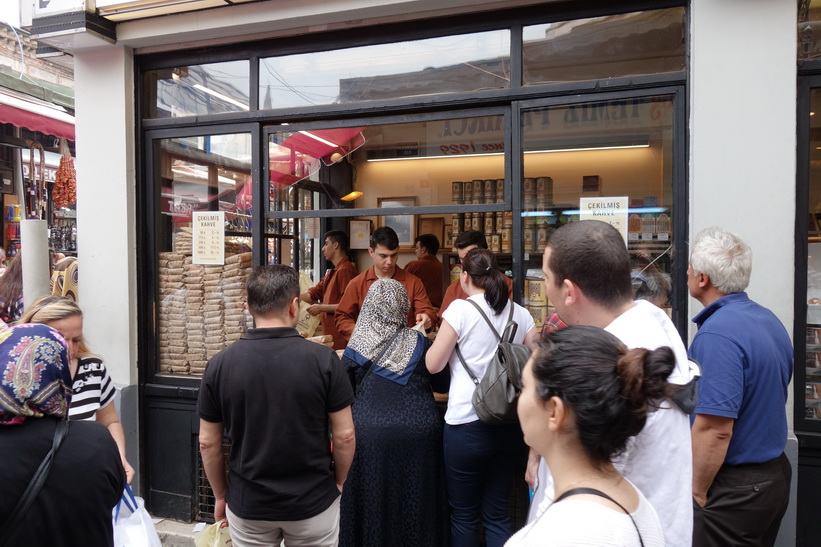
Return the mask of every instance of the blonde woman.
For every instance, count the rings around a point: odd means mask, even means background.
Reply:
[[[17,324],[32,323],[44,324],[58,331],[65,339],[69,346],[70,369],[74,394],[71,399],[69,414],[69,420],[94,420],[106,426],[117,444],[129,484],[135,472],[126,459],[124,431],[113,403],[115,392],[114,385],[101,358],[90,352],[83,338],[83,314],[77,303],[65,297],[54,295],[40,298],[27,307]]]

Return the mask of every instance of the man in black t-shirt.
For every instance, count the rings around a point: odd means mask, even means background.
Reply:
[[[242,338],[210,360],[201,383],[198,401],[200,424],[199,442],[204,467],[216,499],[215,516],[218,520],[226,517],[234,545],[291,543],[306,545],[336,545],[339,522],[339,497],[353,458],[355,439],[351,408],[355,397],[348,378],[333,349],[304,340],[296,330],[299,308],[299,283],[296,271],[288,266],[273,265],[256,267],[247,282],[248,306],[257,327],[248,331]],[[231,443],[228,459],[229,472],[226,480],[222,445],[224,433]]]

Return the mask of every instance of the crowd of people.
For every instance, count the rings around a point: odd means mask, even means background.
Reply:
[[[197,404],[201,459],[215,498],[215,517],[229,528],[234,545],[453,546],[619,545],[626,546],[773,545],[788,501],[791,468],[784,454],[787,432],[785,408],[793,363],[790,337],[773,313],[750,300],[745,292],[752,268],[751,250],[738,236],[716,227],[699,232],[691,247],[687,289],[705,307],[693,320],[699,329],[688,351],[667,313],[648,300],[635,300],[635,271],[620,232],[602,221],[578,221],[560,227],[547,242],[542,267],[546,292],[555,310],[539,332],[529,311],[512,301],[512,280],[500,272],[481,232],[463,231],[455,242],[462,269],[458,279],[444,291],[436,238],[416,238],[417,261],[398,267],[399,241],[388,226],[374,230],[368,251],[373,263],[360,274],[349,260],[344,232],[326,233],[323,256],[334,265],[317,285],[301,294],[297,271],[285,265],[256,266],[246,282],[247,305],[256,325],[239,340],[212,358],[203,376]],[[44,520],[66,533],[81,529],[92,544],[111,544],[111,508],[134,473],[125,457],[124,434],[111,401],[113,386],[101,359],[88,350],[82,336],[82,310],[70,299],[54,295],[33,302],[0,338],[0,445],[9,459],[0,471],[6,494],[0,498],[0,542],[63,545],[35,523]],[[491,425],[480,420],[473,403],[475,387],[489,368],[503,331],[513,322],[517,325],[511,341],[533,351],[522,373],[517,424]],[[523,468],[533,495],[525,527],[515,531],[509,512],[509,497],[518,464]],[[15,508],[40,460],[62,443],[42,491],[23,518]],[[303,339],[296,329],[301,301],[322,318],[323,332],[332,335],[334,349]],[[67,511],[61,505],[67,491],[83,491],[82,501]],[[447,393],[447,409],[442,417],[433,393]],[[81,475],[100,478],[74,485]],[[438,328],[433,342],[424,332]]]
[[[370,241],[371,266],[357,275],[345,257],[344,234],[329,232],[323,250],[334,267],[317,286],[300,296],[295,272],[286,266],[259,266],[248,281],[248,304],[258,327],[208,365],[200,392],[201,442],[207,474],[217,497],[217,518],[225,518],[237,545],[273,544],[366,546],[395,545],[511,546],[548,545],[684,545],[773,544],[788,499],[790,469],[785,457],[787,388],[792,372],[791,344],[785,329],[771,312],[751,302],[744,292],[751,270],[750,250],[739,237],[716,228],[700,233],[693,244],[687,288],[706,307],[694,320],[700,328],[689,353],[667,313],[656,306],[664,300],[664,284],[647,299],[636,299],[636,273],[620,233],[599,220],[563,225],[549,239],[542,264],[546,291],[555,311],[539,333],[529,312],[511,300],[513,282],[500,272],[481,232],[464,231],[455,242],[462,269],[458,279],[445,290],[438,310],[429,297],[429,283],[442,287],[442,273],[435,255],[439,242],[422,235],[416,241],[417,260],[404,269],[398,266],[398,238],[390,228],[378,228]],[[518,327],[513,341],[533,349],[522,378],[517,425],[490,425],[480,421],[471,399],[495,352],[501,331],[512,320]],[[332,350],[300,340],[294,328],[300,299],[313,304],[343,341],[338,363]],[[509,514],[509,493],[524,442],[531,447],[525,477],[534,492],[526,526],[514,531]],[[246,447],[245,413],[257,397],[265,399],[265,419],[253,419],[254,449]],[[320,439],[332,438],[331,446],[313,443],[290,431],[293,421],[325,425],[312,432]],[[318,472],[330,496],[308,513],[294,496],[317,494]],[[281,451],[284,437],[293,461],[278,453],[275,466],[260,456],[268,449]],[[231,440],[227,480],[219,443],[224,432]],[[448,392],[444,419],[437,413],[433,392]],[[250,371],[238,365],[264,355],[268,368]],[[305,403],[277,396],[298,388]],[[269,277],[289,279],[252,292]],[[284,297],[268,307],[259,297],[276,294]],[[249,490],[264,501],[248,507]],[[439,325],[433,343],[422,332]]]

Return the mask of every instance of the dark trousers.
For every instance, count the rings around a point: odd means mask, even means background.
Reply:
[[[720,468],[709,490],[705,507],[701,508],[694,501],[694,547],[711,546],[773,546],[788,503],[792,470],[786,455],[782,453],[778,458],[759,464],[725,465]]]
[[[477,421],[460,425],[446,425],[444,431],[444,454],[449,502],[451,507],[451,547],[476,547],[479,543],[479,521],[484,527],[487,547],[503,546],[513,533],[508,510],[508,497],[517,460],[522,454],[522,434],[519,426],[490,426]]]

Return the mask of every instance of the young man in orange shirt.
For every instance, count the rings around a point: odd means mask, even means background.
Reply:
[[[369,253],[373,260],[373,265],[353,279],[348,285],[336,310],[336,327],[347,341],[352,333],[363,301],[372,283],[381,278],[393,278],[405,287],[410,303],[408,326],[412,327],[421,321],[426,329],[432,328],[437,318],[421,280],[396,265],[399,244],[396,232],[392,228],[384,226],[375,230],[370,239]]]
[[[322,314],[322,331],[324,335],[333,335],[333,349],[344,349],[346,345],[346,339],[338,331],[335,324],[335,313],[341,298],[349,282],[359,274],[348,258],[348,237],[344,232],[337,230],[326,232],[322,252],[325,259],[333,263],[334,267],[328,270],[324,278],[316,285],[300,295],[300,300],[312,305],[307,310],[312,315]]]
[[[440,245],[435,235],[431,234],[423,234],[415,238],[415,252],[418,259],[408,263],[405,267],[405,271],[419,277],[425,288],[432,305],[437,308],[441,306],[443,295],[443,263],[436,258]]]

